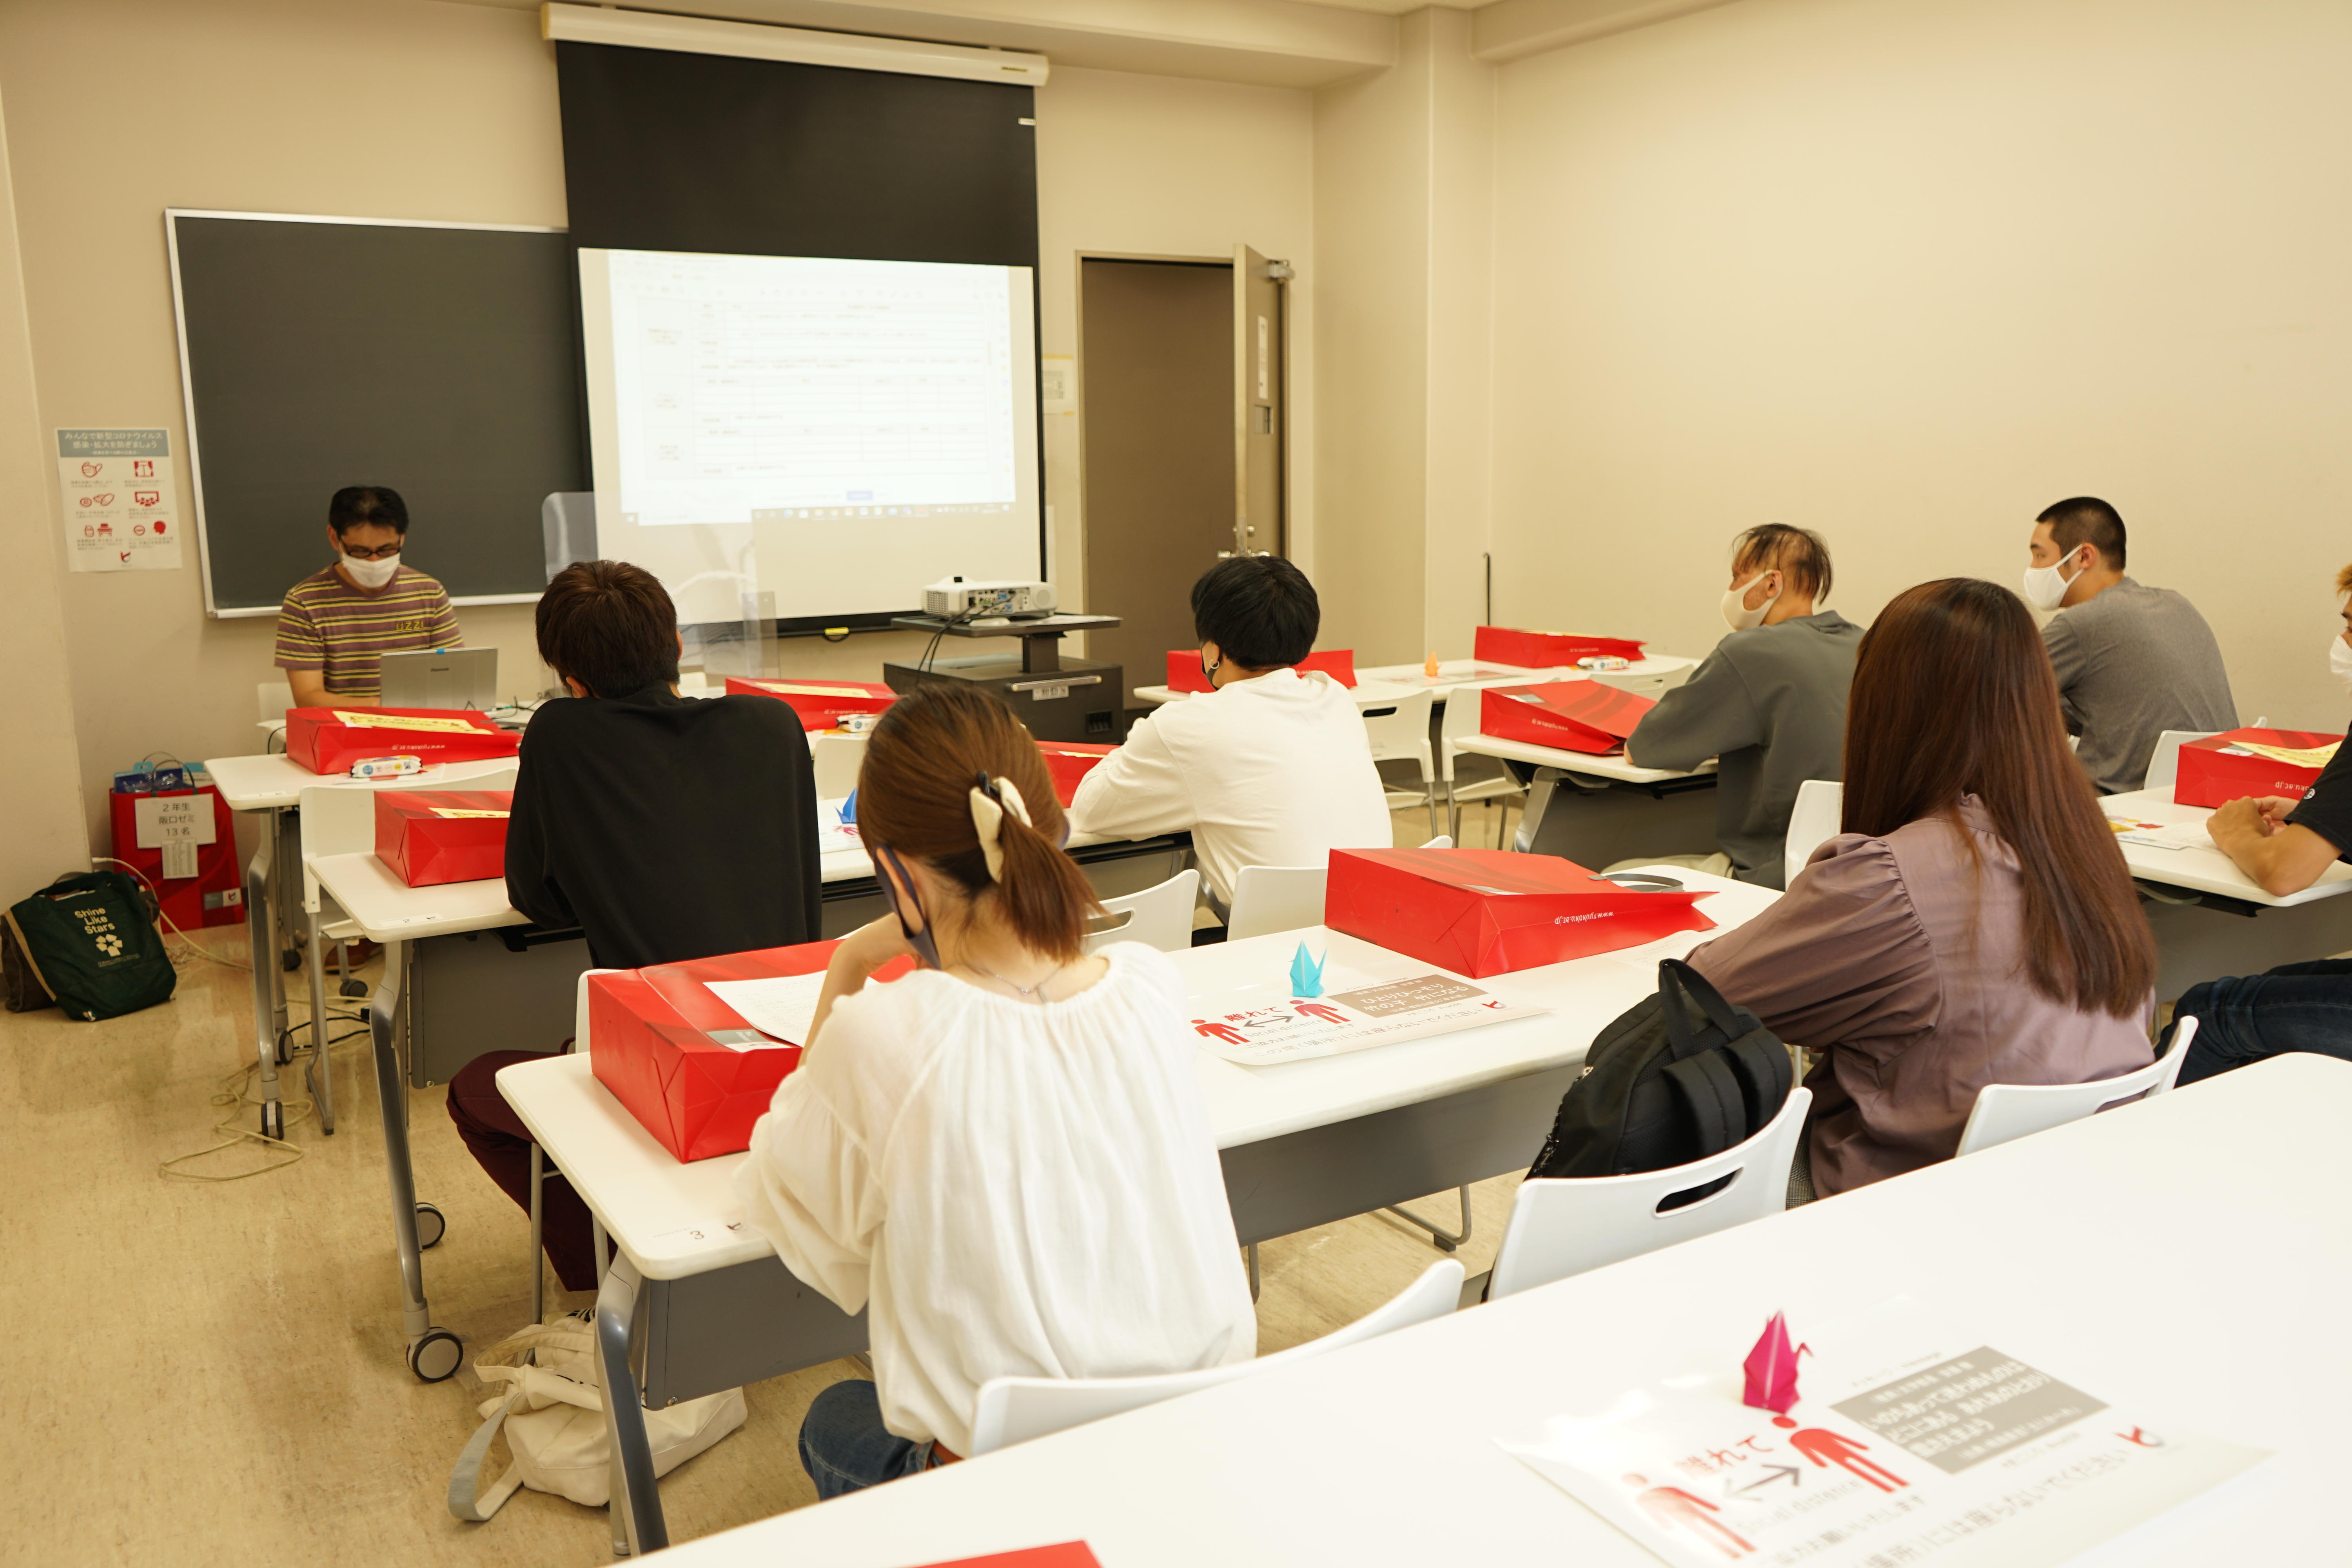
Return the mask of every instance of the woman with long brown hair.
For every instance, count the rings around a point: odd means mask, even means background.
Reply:
[[[953,683],[919,689],[893,703],[872,732],[859,778],[858,826],[895,911],[843,939],[831,960],[801,1066],[781,1084],[736,1182],[749,1217],[795,1275],[851,1313],[869,1306],[874,1382],[839,1383],[820,1394],[802,1426],[800,1453],[822,1499],[877,1483],[968,1453],[978,1388],[995,1376],[1106,1377],[1184,1371],[1251,1358],[1255,1323],[1213,1135],[1195,1075],[1184,984],[1166,956],[1138,943],[1084,952],[1087,915],[1098,906],[1081,871],[1060,849],[1066,820],[1034,740],[1002,701]],[[877,969],[910,954],[921,967],[888,984],[868,984]]]
[[[1808,1147],[1813,1188],[1828,1195],[1950,1157],[1984,1085],[2079,1083],[2117,1076],[2149,1063],[2155,946],[2125,863],[2087,779],[2067,748],[2053,671],[2025,605],[2006,588],[1969,578],[1914,586],[1889,604],[1863,638],[1847,711],[1843,826],[1765,914],[1691,954],[1696,968],[1785,1039],[1826,1053],[1807,1081],[1816,1099]]]

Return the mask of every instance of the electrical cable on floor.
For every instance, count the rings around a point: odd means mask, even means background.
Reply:
[[[159,1162],[159,1174],[166,1178],[220,1184],[284,1169],[304,1159],[306,1151],[287,1138],[273,1138],[243,1125],[247,1116],[264,1102],[247,1098],[262,1065],[255,1059],[223,1078],[208,1103],[236,1108],[211,1130],[226,1137],[204,1149]],[[366,1037],[365,1018],[330,1011],[327,1021],[361,1024],[362,1027],[327,1037],[326,1062],[320,1063],[316,1046],[296,1047],[290,1043],[298,1031],[311,1029],[310,1019],[278,1031],[272,1053],[283,1048],[289,1075],[306,1052],[318,1071],[331,1071],[335,1055],[356,1055],[356,1049],[338,1050],[344,1043]],[[174,1167],[250,1142],[281,1152],[286,1156],[248,1170],[225,1174],[184,1171]],[[289,1132],[315,1112],[315,1102],[305,1098],[280,1098],[285,1131]]]
[[[121,867],[145,885],[151,897],[156,900],[156,917],[182,943],[181,953],[190,954],[241,971],[251,972],[251,963],[224,957],[210,952],[197,943],[163,910],[161,892],[147,874],[130,862],[108,856],[92,856],[93,864],[112,864]],[[166,951],[175,969],[185,967],[167,941]]]

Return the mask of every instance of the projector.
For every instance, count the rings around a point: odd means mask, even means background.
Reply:
[[[1057,606],[1057,593],[1051,584],[1029,581],[967,581],[961,577],[951,577],[926,586],[923,592],[923,614],[946,619],[1001,616],[1018,619],[1041,617],[1052,614]]]

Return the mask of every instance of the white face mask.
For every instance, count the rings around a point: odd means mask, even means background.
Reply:
[[[2023,574],[2022,597],[2036,611],[2053,611],[2060,606],[2072,580],[2063,571],[2064,562],[2063,558],[2060,563],[2045,567],[2029,567]]]
[[[355,558],[347,554],[341,555],[341,564],[347,574],[362,587],[371,589],[381,588],[390,582],[399,568],[399,557],[396,553],[391,556],[373,560]]]
[[[1751,629],[1760,625],[1780,595],[1778,591],[1767,597],[1761,605],[1753,609],[1747,608],[1744,602],[1746,595],[1769,573],[1763,573],[1727,590],[1721,602],[1721,615],[1733,632]]]
[[[2348,689],[2352,689],[2352,647],[2347,647],[2343,635],[2330,637],[2329,667],[2332,677]]]

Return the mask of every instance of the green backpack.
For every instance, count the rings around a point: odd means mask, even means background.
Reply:
[[[6,937],[16,949],[5,956],[24,963],[35,987],[47,993],[70,1016],[92,1022],[140,1010],[171,999],[177,977],[134,879],[119,869],[68,875],[6,910]],[[32,988],[10,984],[10,1005],[40,1005]]]

